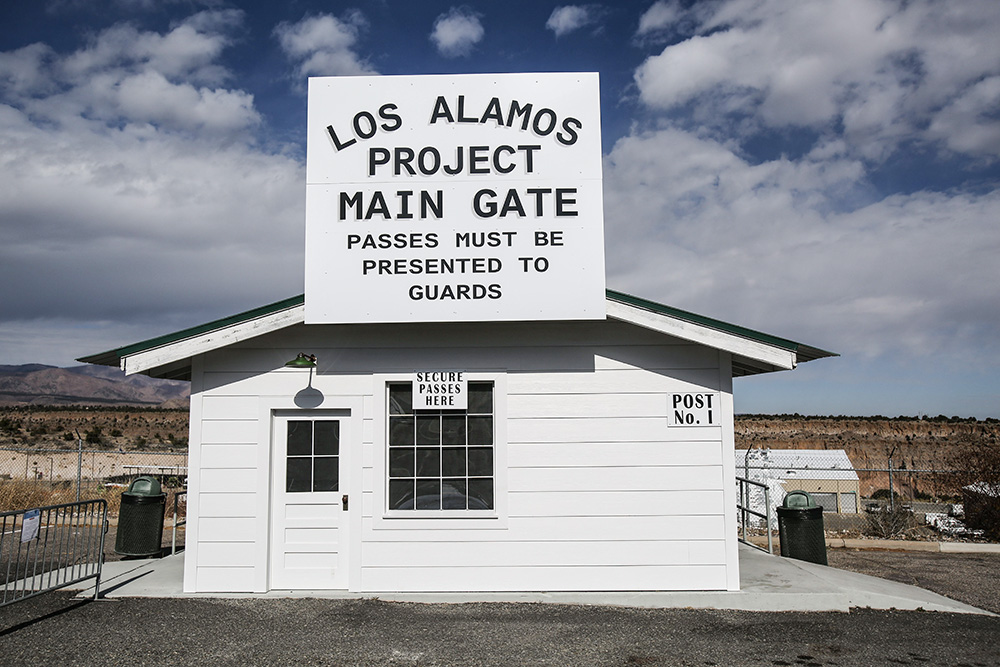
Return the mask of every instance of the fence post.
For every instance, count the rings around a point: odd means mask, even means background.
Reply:
[[[893,471],[893,455],[897,448],[895,445],[888,456],[888,473],[889,495],[889,503],[890,511],[894,513],[894,498],[893,479],[892,475]]]
[[[78,429],[75,428],[78,442],[78,458],[77,479],[76,498],[76,502],[79,503],[81,498],[82,468],[83,440],[79,433]]]

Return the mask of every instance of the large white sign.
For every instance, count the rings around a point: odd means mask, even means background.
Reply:
[[[309,82],[307,161],[305,316],[307,323],[600,319],[606,317],[599,93],[597,73],[312,78]]]

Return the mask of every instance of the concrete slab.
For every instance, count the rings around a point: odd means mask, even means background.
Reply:
[[[214,598],[320,598],[343,599],[376,598],[388,601],[432,603],[499,602],[536,602],[583,605],[605,605],[656,608],[684,608],[765,611],[848,611],[852,608],[919,610],[992,615],[985,611],[917,587],[769,554],[740,544],[741,590],[737,592],[559,592],[543,593],[525,592],[503,593],[348,593],[341,591],[272,591],[260,594],[250,593],[185,594],[182,589],[184,553],[153,560],[131,560],[106,563],[103,571],[101,597]],[[79,584],[80,598],[94,595],[92,581]]]

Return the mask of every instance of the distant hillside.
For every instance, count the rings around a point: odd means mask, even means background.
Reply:
[[[186,382],[156,379],[141,375],[126,376],[119,370],[107,367],[88,365],[66,368],[61,368],[39,364],[21,365],[0,365],[0,405],[56,405],[149,406],[183,408],[187,407],[190,385]]]

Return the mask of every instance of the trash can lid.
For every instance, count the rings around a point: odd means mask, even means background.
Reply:
[[[141,476],[132,481],[129,487],[125,493],[132,495],[145,496],[157,496],[162,495],[161,484],[156,478],[148,476]]]
[[[785,508],[798,509],[810,509],[818,507],[809,493],[801,490],[795,490],[787,493],[782,506]]]

